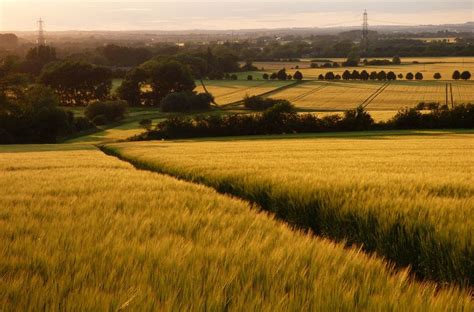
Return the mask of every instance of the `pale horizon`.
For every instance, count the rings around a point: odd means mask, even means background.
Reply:
[[[129,0],[115,1],[88,1],[64,0],[60,2],[32,0],[4,0],[0,5],[0,31],[33,31],[37,29],[37,20],[41,17],[45,22],[45,30],[50,31],[158,31],[266,29],[285,28],[309,28],[314,27],[325,28],[334,27],[357,26],[361,24],[363,10],[368,9],[370,25],[405,26],[450,24],[461,24],[474,21],[472,1],[456,0],[450,2],[427,0],[416,2],[404,1],[402,6],[399,1],[349,1],[341,0],[332,2],[295,0],[291,3],[276,1],[265,1],[253,2],[246,0],[238,2],[234,1],[176,1],[134,2]],[[418,13],[422,8],[424,11],[422,16]]]

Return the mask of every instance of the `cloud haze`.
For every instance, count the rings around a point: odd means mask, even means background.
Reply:
[[[47,30],[160,30],[209,29],[276,28],[281,27],[320,27],[360,25],[363,8],[368,8],[371,25],[401,25],[462,23],[473,20],[473,1],[458,0],[446,1],[420,0],[416,2],[408,1],[348,1],[344,0],[332,1],[259,1],[242,0],[238,1],[161,1],[147,2],[127,0],[115,1],[88,1],[66,0],[56,2],[36,0],[0,0],[0,30],[33,30],[36,26],[35,21],[40,17],[46,20]]]

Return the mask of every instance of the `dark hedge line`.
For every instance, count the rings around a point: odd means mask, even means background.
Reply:
[[[301,133],[335,132],[340,131],[389,130],[414,129],[474,129],[474,104],[468,104],[458,105],[452,109],[436,109],[424,114],[414,108],[400,111],[389,121],[376,123],[367,111],[360,107],[345,112],[344,116],[336,115],[331,115],[320,118],[314,114],[307,113],[299,114],[295,112],[293,106],[286,103],[278,104],[259,114],[234,114],[230,115],[197,117],[193,119],[189,118],[177,117],[170,118],[160,123],[153,129],[131,139],[138,140],[174,139],[204,137],[212,137]]]

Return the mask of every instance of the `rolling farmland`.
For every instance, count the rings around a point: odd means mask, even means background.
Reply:
[[[364,245],[367,250],[376,252],[403,266],[410,265],[419,276],[438,281],[472,285],[472,261],[474,254],[472,232],[474,216],[473,161],[474,141],[471,133],[428,132],[410,136],[370,135],[360,138],[341,135],[334,138],[318,138],[270,140],[266,139],[183,142],[164,143],[144,142],[110,145],[107,149],[136,164],[192,181],[197,181],[256,202],[290,223],[311,228],[321,235]]]
[[[340,245],[293,230],[270,216],[252,209],[247,203],[218,194],[211,189],[157,174],[136,170],[131,165],[105,155],[90,145],[66,145],[16,146],[0,147],[0,263],[0,310],[9,311],[63,308],[67,310],[156,310],[164,311],[183,310],[299,310],[303,307],[318,311],[321,307],[346,310],[361,309],[378,310],[383,309],[424,311],[471,310],[472,302],[468,294],[452,288],[440,290],[433,284],[421,284],[408,279],[405,271],[396,273],[380,260],[366,255],[355,249],[345,249]]]

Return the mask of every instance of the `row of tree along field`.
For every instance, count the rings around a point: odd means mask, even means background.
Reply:
[[[345,70],[342,75],[336,74],[330,71],[325,74],[320,74],[318,78],[320,80],[371,80],[377,80],[381,81],[386,80],[395,80],[399,79],[414,80],[423,80],[424,76],[422,72],[417,72],[414,74],[410,72],[404,75],[400,73],[398,74],[392,71],[386,72],[382,70],[378,72],[376,71],[369,72],[365,70],[360,71],[356,70],[351,71]],[[265,80],[292,80],[290,79],[301,80],[304,78],[302,73],[298,70],[292,75],[286,73],[286,69],[282,69],[277,72],[270,75],[265,72],[261,77]],[[461,79],[466,81],[471,79],[472,75],[469,71],[464,71],[462,72],[455,70],[452,75],[452,80],[459,80]],[[437,80],[443,79],[441,73],[435,73],[432,77]],[[253,76],[249,76],[248,80],[252,80]]]

